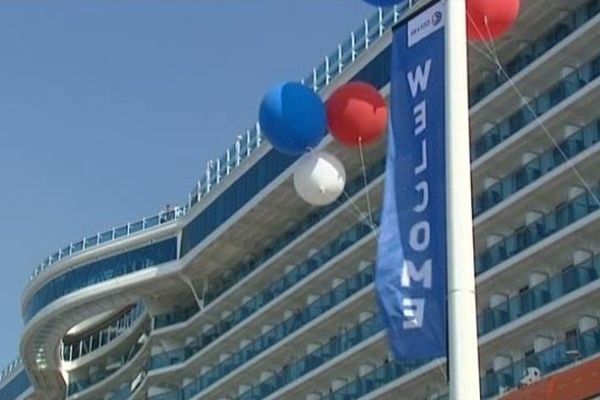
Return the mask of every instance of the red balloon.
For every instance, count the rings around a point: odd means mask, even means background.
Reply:
[[[520,0],[467,0],[467,33],[469,39],[479,41],[486,41],[498,38],[510,30],[518,17],[520,8]]]
[[[327,103],[327,116],[329,128],[333,136],[342,143],[349,146],[357,146],[361,143],[366,144],[374,142],[385,132],[388,119],[388,110],[386,102],[377,89],[367,83],[359,82],[351,82],[342,86],[332,94]]]

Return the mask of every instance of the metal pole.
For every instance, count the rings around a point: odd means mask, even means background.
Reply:
[[[445,45],[446,59],[446,110],[447,206],[448,283],[449,351],[448,355],[450,400],[480,400],[475,284],[471,196],[468,94],[468,78],[466,20],[466,0],[446,0],[446,41]]]

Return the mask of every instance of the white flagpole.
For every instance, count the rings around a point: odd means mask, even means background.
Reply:
[[[446,61],[446,104],[445,108],[446,119],[447,237],[448,259],[448,283],[449,387],[450,400],[480,400],[475,285],[472,216],[468,95],[468,78],[466,20],[466,0],[446,0],[446,41],[445,45]]]

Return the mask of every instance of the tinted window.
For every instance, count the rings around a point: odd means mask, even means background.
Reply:
[[[30,320],[35,314],[47,305],[61,297],[88,286],[117,277],[176,259],[177,254],[176,247],[176,237],[164,241],[84,265],[55,278],[44,285],[41,289],[37,291],[28,304],[24,314],[25,323]]]

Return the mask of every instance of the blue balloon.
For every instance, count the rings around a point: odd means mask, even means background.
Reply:
[[[315,92],[300,83],[288,82],[279,85],[268,92],[261,102],[259,113],[259,120],[262,131],[274,148],[284,153],[295,155],[303,153],[309,149],[317,146],[326,133],[326,111],[323,102]]]
[[[403,0],[363,0],[367,3],[374,6],[379,7],[390,7],[395,5],[401,2]]]

